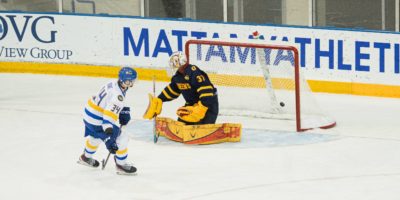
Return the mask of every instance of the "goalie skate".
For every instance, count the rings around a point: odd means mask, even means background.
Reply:
[[[99,162],[96,160],[92,158],[87,158],[83,153],[79,158],[78,162],[76,163],[80,164],[90,167],[97,168],[99,166]]]
[[[116,173],[119,175],[136,175],[137,168],[132,165],[127,163],[128,164],[121,165],[117,164],[117,162],[115,162],[116,164]],[[115,156],[114,159],[115,161]]]

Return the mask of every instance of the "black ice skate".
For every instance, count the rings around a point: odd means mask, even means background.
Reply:
[[[83,153],[79,158],[78,163],[89,167],[97,168],[99,166],[99,162],[96,160],[92,158],[87,158]]]
[[[115,156],[114,158],[116,165],[116,173],[120,175],[136,175],[136,171],[137,171],[136,167],[135,167],[132,165],[127,163],[123,165],[119,165],[116,161],[116,160]]]

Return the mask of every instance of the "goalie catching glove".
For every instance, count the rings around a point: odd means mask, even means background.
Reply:
[[[161,112],[162,107],[162,103],[163,103],[161,99],[157,97],[155,97],[151,94],[149,94],[149,104],[146,111],[143,116],[144,119],[151,119],[155,117],[155,116],[160,114]]]
[[[208,108],[205,106],[199,101],[198,103],[193,105],[194,106],[185,106],[181,107],[177,110],[177,114],[179,117],[181,119],[187,122],[198,122],[204,118]]]

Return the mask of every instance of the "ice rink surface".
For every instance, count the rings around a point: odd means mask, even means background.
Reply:
[[[151,122],[140,119],[148,102],[147,93],[152,91],[151,83],[147,81],[139,81],[127,94],[127,105],[131,107],[133,119],[125,129],[131,136],[128,159],[138,168],[138,176],[116,176],[114,163],[111,159],[104,171],[79,165],[76,162],[84,147],[82,112],[88,98],[96,93],[102,84],[110,79],[104,78],[97,78],[22,74],[0,74],[0,161],[0,199],[7,200],[21,199],[60,200],[84,200],[93,199],[138,200],[157,199],[163,200],[216,199],[236,199],[317,200],[342,199],[367,200],[371,199],[398,200],[400,196],[400,99],[327,94],[315,94],[320,106],[336,119],[338,126],[329,130],[315,130],[300,134],[294,132],[294,123],[288,121],[274,122],[236,118],[219,118],[218,123],[225,120],[242,122],[244,127],[241,142],[199,146],[184,145],[161,138],[157,144],[153,143]],[[175,109],[183,103],[182,98],[164,105],[162,116],[174,117]],[[102,144],[94,157],[100,160],[106,157],[107,151]],[[158,94],[166,83],[157,83]]]

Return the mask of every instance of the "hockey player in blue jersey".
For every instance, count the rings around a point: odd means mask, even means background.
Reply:
[[[162,103],[173,100],[180,96],[181,93],[186,102],[185,105],[177,110],[178,120],[185,123],[186,125],[205,124],[215,124],[219,110],[217,90],[211,82],[207,74],[196,66],[187,63],[187,59],[184,53],[179,51],[173,53],[170,58],[169,63],[170,67],[168,73],[172,77],[169,85],[165,87],[163,91],[156,97],[150,97],[150,103],[148,108],[143,117],[146,119],[151,119],[160,113],[162,108]]]
[[[92,157],[94,155],[100,143],[104,142],[110,153],[115,154],[114,157],[118,174],[133,174],[136,172],[136,168],[127,162],[128,152],[127,148],[129,139],[128,135],[123,130],[121,133],[121,127],[127,124],[130,120],[130,108],[124,105],[125,96],[128,89],[133,86],[137,78],[137,73],[133,68],[127,67],[123,67],[119,72],[119,76],[118,80],[113,80],[105,84],[96,95],[89,99],[84,111],[85,136],[86,140],[84,152],[79,158],[78,163],[92,167],[99,167],[99,162]]]

